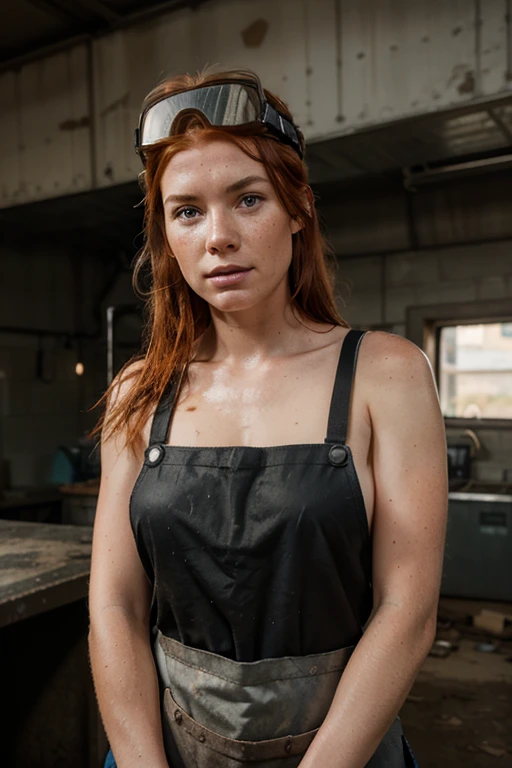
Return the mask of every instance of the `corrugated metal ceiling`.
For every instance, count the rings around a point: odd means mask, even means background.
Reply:
[[[335,137],[325,136],[321,142],[310,142],[308,150],[308,160],[313,181],[321,183],[416,166],[443,163],[461,158],[486,157],[501,153],[511,154],[512,148],[512,94],[500,94],[493,98],[425,114]],[[37,58],[42,52],[88,36],[105,34],[115,29],[142,21],[160,13],[199,6],[208,0],[71,0],[0,0],[0,69],[9,68],[30,58]]]
[[[33,56],[46,49],[61,45],[86,36],[108,33],[114,29],[138,22],[157,14],[174,10],[197,7],[208,0],[131,0],[15,0],[0,0],[0,68],[6,68]]]

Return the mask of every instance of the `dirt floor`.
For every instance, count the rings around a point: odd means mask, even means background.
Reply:
[[[512,636],[509,627],[502,633],[476,630],[472,625],[472,617],[486,608],[512,614],[512,606],[470,601],[442,599],[440,607],[440,624],[438,638],[451,641],[455,648],[445,658],[428,656],[422,668],[401,713],[404,730],[421,768],[499,768],[512,767]],[[477,647],[483,643],[491,644],[496,649],[491,652],[484,652]]]

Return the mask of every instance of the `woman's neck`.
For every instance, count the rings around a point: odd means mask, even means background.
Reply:
[[[200,340],[195,361],[228,362],[245,366],[256,365],[263,360],[301,352],[308,343],[307,339],[313,340],[319,330],[325,330],[319,324],[301,317],[300,312],[292,303],[289,296],[276,296],[261,304],[240,312],[220,312],[211,306],[212,323]]]

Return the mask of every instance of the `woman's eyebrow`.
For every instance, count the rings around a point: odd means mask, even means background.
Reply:
[[[254,183],[258,182],[269,183],[269,180],[263,177],[255,175],[250,175],[230,185],[226,189],[227,193],[239,191],[248,186]]]
[[[163,203],[164,207],[170,202],[186,203],[193,202],[197,201],[199,199],[196,195],[190,194],[185,194],[177,195],[169,194],[165,199]]]
[[[250,175],[239,180],[228,186],[225,191],[229,193],[240,191],[248,186],[258,182],[269,184],[269,180],[263,177],[255,175]],[[185,203],[192,203],[198,201],[199,197],[193,194],[169,194],[164,201],[164,206],[170,202]]]

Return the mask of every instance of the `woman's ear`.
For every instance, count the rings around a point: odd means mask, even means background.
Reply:
[[[313,193],[311,188],[308,184],[304,190],[302,194],[302,202],[311,217],[314,209],[314,198]],[[292,234],[295,234],[299,231],[304,228],[304,224],[297,219],[292,219],[291,225],[292,229]]]
[[[291,222],[291,231],[292,235],[295,234],[301,230],[305,226],[297,219],[292,219]]]
[[[310,186],[307,184],[305,191],[306,197],[305,204],[308,210],[309,215],[312,216],[315,205],[313,192]]]

